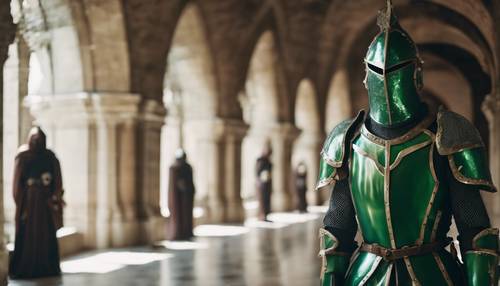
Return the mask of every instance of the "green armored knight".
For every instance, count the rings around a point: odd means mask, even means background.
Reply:
[[[320,231],[321,256],[323,263],[321,277],[322,285],[497,285],[498,245],[498,229],[492,228],[480,194],[481,191],[496,192],[491,180],[485,147],[477,130],[463,117],[450,111],[430,109],[422,102],[418,93],[422,86],[422,66],[415,43],[399,25],[388,0],[388,8],[379,17],[380,32],[370,45],[365,59],[366,67],[365,85],[368,91],[370,109],[368,113],[360,112],[356,118],[342,122],[329,134],[322,151],[318,188],[333,186],[329,209],[324,219],[324,227]],[[460,262],[455,248],[447,236],[453,216],[458,228],[461,258]],[[354,239],[359,228],[363,243],[358,246]]]

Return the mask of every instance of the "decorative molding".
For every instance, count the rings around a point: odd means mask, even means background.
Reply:
[[[25,99],[23,104],[30,109],[37,121],[61,126],[68,125],[98,123],[103,121],[120,122],[136,119],[138,115],[140,96],[136,94],[124,93],[103,93],[80,92],[71,94],[43,95],[28,95]]]

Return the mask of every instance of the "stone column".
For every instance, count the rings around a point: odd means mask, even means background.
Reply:
[[[223,124],[225,129],[222,140],[224,156],[224,170],[222,176],[224,180],[224,186],[226,201],[226,210],[227,208],[225,222],[232,223],[240,223],[244,221],[245,215],[241,195],[241,173],[242,141],[248,128],[249,127],[241,122],[230,121]]]
[[[137,168],[137,196],[139,199],[138,203],[140,207],[140,219],[145,221],[147,229],[144,234],[149,234],[141,242],[151,243],[164,238],[166,229],[166,219],[161,215],[160,200],[160,172],[161,150],[161,139],[162,129],[165,120],[166,110],[162,103],[152,100],[142,102],[140,110],[138,123],[137,152],[138,161]]]
[[[292,157],[293,144],[295,140],[300,134],[300,130],[296,128],[293,124],[285,122],[276,125],[271,132],[272,156],[273,169],[272,174],[273,183],[272,204],[272,211],[289,211],[293,209],[293,195],[291,191]]]
[[[206,220],[213,223],[230,222],[244,222],[244,211],[240,194],[241,168],[241,143],[248,127],[242,121],[226,120],[215,118],[204,120],[186,120],[185,125],[186,148],[188,156],[188,161],[192,164],[195,180],[197,201],[206,209]]]
[[[1,121],[0,128],[0,150],[3,150],[3,143],[4,139],[3,134],[3,128],[4,124],[3,119],[4,115],[3,108],[3,67],[8,54],[8,47],[13,41],[15,36],[16,30],[11,14],[11,10],[10,1],[1,1],[0,4],[0,103],[0,117]],[[9,255],[5,247],[4,237],[4,210],[3,203],[4,205],[3,194],[3,165],[4,161],[3,152],[0,152],[0,228],[0,285],[7,285]]]
[[[9,237],[9,241],[13,241],[14,237],[14,218],[16,206],[12,197],[12,184],[14,160],[19,146],[25,143],[32,123],[32,119],[27,108],[23,106],[22,102],[28,91],[29,55],[29,49],[21,38],[18,37],[15,42],[9,46],[8,58],[4,65],[3,71],[4,121],[3,135],[4,137],[3,151],[6,155],[3,162],[4,170],[3,176],[4,182],[3,188],[8,191],[4,193],[4,207],[6,223],[6,232]]]
[[[307,186],[308,190],[307,197],[309,204],[321,205],[325,200],[325,193],[323,192],[315,191],[315,187],[319,171],[319,159],[324,137],[324,134],[317,132],[309,132],[305,129],[295,143],[294,152],[293,168],[296,168],[300,161],[305,163],[307,167]]]
[[[490,165],[493,181],[496,187],[500,189],[500,93],[496,95],[488,95],[482,105],[482,109],[489,123],[490,143],[489,157],[490,159]],[[498,197],[498,193],[495,194],[483,192],[483,197],[491,218],[492,224],[498,228],[500,225],[500,198]]]
[[[55,151],[61,163],[66,203],[65,226],[75,226],[79,232],[83,233],[86,247],[93,248],[119,247],[139,243],[145,235],[142,230],[143,218],[139,216],[138,202],[142,196],[136,187],[136,128],[140,95],[116,93],[91,93],[84,92],[74,94],[39,96],[29,95],[26,102],[39,125],[47,132],[48,146]]]

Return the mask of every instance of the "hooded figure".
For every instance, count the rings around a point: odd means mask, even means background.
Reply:
[[[186,240],[193,237],[193,211],[195,187],[194,187],[192,170],[191,166],[187,163],[185,152],[180,148],[176,153],[176,159],[169,170],[168,206],[170,213],[167,236],[168,240]]]
[[[58,243],[56,236],[56,232],[62,225],[63,192],[60,166],[55,154],[46,148],[46,136],[38,126],[30,130],[28,145],[23,145],[16,157],[13,184],[13,194],[16,206],[15,224],[16,222],[15,247],[11,256],[9,273],[12,278],[31,278],[60,275]]]
[[[295,182],[296,200],[297,203],[296,208],[299,212],[303,213],[307,212],[307,201],[306,197],[307,189],[307,167],[304,162],[300,162],[297,167],[295,171],[294,178]]]
[[[257,194],[259,201],[259,212],[258,217],[260,220],[267,221],[267,216],[271,211],[271,205],[272,183],[272,164],[270,159],[272,152],[271,146],[268,141],[265,146],[261,156],[257,159],[256,168]]]

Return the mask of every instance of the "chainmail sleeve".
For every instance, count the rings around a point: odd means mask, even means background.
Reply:
[[[485,229],[490,227],[490,221],[483,201],[477,186],[471,186],[463,184],[454,179],[451,173],[449,178],[451,206],[454,218],[458,229],[459,235],[458,239],[460,243],[461,252],[464,253],[467,251],[472,249],[472,240],[476,234]]]
[[[344,179],[336,182],[330,198],[329,207],[323,221],[326,230],[327,230],[337,238],[340,242],[338,250],[346,252],[352,252],[357,246],[354,239],[357,231],[357,223],[355,217],[355,212],[350,192],[348,180]]]

